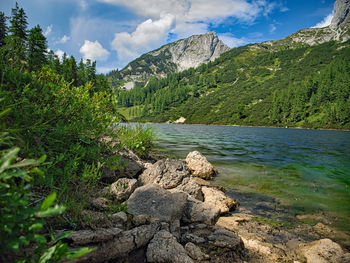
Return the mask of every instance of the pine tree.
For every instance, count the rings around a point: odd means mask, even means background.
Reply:
[[[32,70],[39,70],[43,65],[47,63],[47,55],[46,57],[47,49],[47,43],[46,38],[43,34],[41,27],[38,24],[37,26],[33,28],[29,31],[28,40],[28,59],[29,69]]]
[[[27,21],[27,17],[23,8],[19,8],[17,1],[16,4],[15,8],[12,9],[12,16],[10,21],[11,25],[8,31],[12,33],[12,36],[18,37],[24,40],[26,40],[27,36],[27,27],[28,23]]]
[[[7,36],[7,32],[6,17],[4,13],[2,12],[0,12],[0,47],[2,47],[5,43],[5,37]]]

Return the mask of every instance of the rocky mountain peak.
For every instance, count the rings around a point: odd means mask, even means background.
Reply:
[[[336,29],[345,21],[349,21],[350,4],[350,0],[336,0],[335,4],[334,5],[334,15],[330,26],[332,29]]]

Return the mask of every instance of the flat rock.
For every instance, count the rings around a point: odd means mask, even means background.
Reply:
[[[350,253],[344,253],[340,245],[336,243],[329,239],[322,239],[307,244],[300,247],[299,251],[299,255],[301,255],[303,259],[306,259],[307,263],[341,263],[350,262]]]
[[[213,232],[208,236],[209,241],[215,246],[218,247],[234,249],[238,251],[243,249],[244,247],[242,239],[234,232],[226,229],[222,227],[215,227]]]
[[[217,189],[210,187],[202,186],[202,190],[204,197],[204,202],[209,205],[220,209],[220,214],[225,214],[229,212],[231,210],[239,206],[239,202],[229,197],[223,192]]]
[[[220,213],[220,209],[208,205],[196,199],[190,197],[187,201],[184,216],[183,214],[182,220],[187,223],[192,223],[196,222],[200,223],[204,223],[208,225],[212,225],[215,224],[219,217]]]
[[[139,177],[139,181],[141,185],[149,184],[151,183],[158,184],[165,189],[171,189],[176,187],[181,184],[182,180],[187,176],[189,176],[189,172],[187,169],[185,162],[178,160],[174,160],[168,159],[166,160],[160,160],[144,171]]]
[[[207,160],[201,153],[197,151],[193,151],[188,154],[186,158],[186,162],[188,167],[192,172],[193,176],[195,176],[199,177],[203,179],[210,179],[215,175],[217,174],[217,171],[215,167],[209,162]]]
[[[143,216],[147,218],[151,221],[173,222],[175,220],[179,220],[182,216],[185,209],[188,195],[186,193],[180,192],[172,193],[164,189],[160,186],[156,184],[147,184],[147,185],[137,188],[127,201],[128,213],[134,216]]]
[[[182,245],[178,243],[175,237],[167,231],[163,230],[157,233],[151,241],[148,246],[147,250],[147,254],[146,254],[148,262],[163,263],[193,263],[194,261],[188,256],[186,251]]]
[[[137,180],[135,179],[124,178],[120,178],[109,187],[109,192],[115,200],[119,201],[123,201],[126,199],[133,193],[137,186]]]
[[[201,186],[191,177],[187,177],[183,179],[182,183],[172,190],[187,192],[185,193],[189,194],[192,197],[198,200],[203,201],[204,201],[204,199]]]

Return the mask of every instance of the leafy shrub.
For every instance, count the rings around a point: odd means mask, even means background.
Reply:
[[[125,127],[125,126],[118,129],[117,133],[120,140],[122,144],[123,144],[128,148],[134,151],[141,156],[146,156],[149,152],[153,146],[154,136],[153,132],[151,128],[146,128],[140,125],[138,125],[134,127],[129,126]]]

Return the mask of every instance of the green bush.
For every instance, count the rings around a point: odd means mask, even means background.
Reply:
[[[139,155],[143,157],[147,156],[153,145],[154,137],[154,136],[153,132],[151,128],[146,128],[140,125],[136,125],[138,126],[132,127],[131,126],[125,127],[125,126],[118,129],[117,132],[118,137],[123,145],[124,145],[128,148],[134,151]]]

